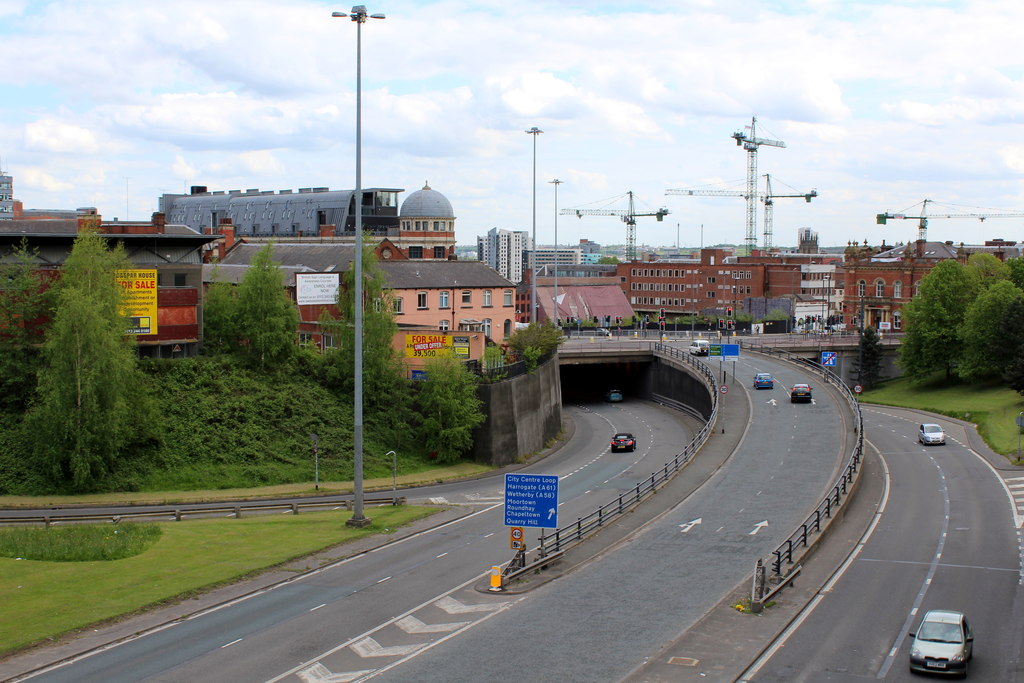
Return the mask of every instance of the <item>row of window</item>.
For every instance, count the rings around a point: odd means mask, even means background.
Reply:
[[[436,293],[438,301],[437,308],[442,309],[452,308],[452,302],[454,295],[454,291],[443,290]],[[430,292],[422,291],[416,294],[417,310],[424,310],[429,308]],[[461,308],[473,307],[473,290],[461,290]],[[481,291],[482,307],[493,307],[493,290],[486,289]],[[513,290],[503,290],[503,306],[514,306]],[[398,314],[403,313],[403,297],[395,297],[394,312]]]
[[[404,230],[431,231],[431,221],[426,220],[420,221],[403,220],[401,227]],[[432,223],[432,231],[454,231],[454,221],[442,221],[434,220]]]
[[[683,278],[689,275],[698,275],[702,272],[697,269],[649,269],[633,268],[630,275],[635,278],[639,277],[672,278]],[[734,280],[743,279],[752,279],[753,275],[752,271],[726,270],[719,270],[717,275],[729,277]],[[710,283],[716,282],[714,276],[711,276],[706,279]]]
[[[630,289],[636,291],[659,291],[680,292],[691,289],[700,289],[703,285],[691,283],[668,283],[656,282],[652,283],[636,282],[630,282]],[[720,290],[730,291],[735,294],[751,294],[752,290],[751,286],[731,286],[728,284],[719,284],[717,288]],[[716,291],[707,291],[706,298],[716,298]]]
[[[417,259],[424,258],[424,248],[421,246],[410,246],[407,250],[408,258],[413,259]],[[435,246],[432,251],[434,259],[442,259],[446,258],[446,248],[443,246]]]
[[[872,296],[881,298],[885,296],[885,282],[881,279],[876,279],[873,284],[873,290],[874,292]],[[895,300],[903,298],[903,283],[898,280],[893,283],[893,291],[892,296]],[[860,280],[857,284],[857,296],[867,296],[868,288],[866,281]],[[919,283],[914,285],[914,297],[919,293]]]

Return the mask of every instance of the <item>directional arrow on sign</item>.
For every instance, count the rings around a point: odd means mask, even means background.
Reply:
[[[555,508],[551,508],[549,511],[548,516],[548,520],[550,520],[557,512]]]
[[[688,533],[693,527],[702,523],[702,518],[696,518],[696,519],[684,524],[679,525],[682,533]]]
[[[752,531],[747,534],[749,535],[755,535],[763,528],[768,526],[768,521],[764,519],[764,521],[757,523]]]

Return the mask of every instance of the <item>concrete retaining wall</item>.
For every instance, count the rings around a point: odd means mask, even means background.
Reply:
[[[520,458],[543,449],[544,445],[558,434],[561,428],[562,410],[561,388],[557,355],[537,368],[533,373],[491,384],[481,384],[478,389],[478,396],[483,403],[482,409],[486,417],[485,422],[474,432],[474,448],[472,456],[475,461],[491,464],[499,467],[514,463]]]

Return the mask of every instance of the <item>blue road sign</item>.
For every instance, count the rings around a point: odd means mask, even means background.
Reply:
[[[558,475],[520,474],[505,474],[505,526],[545,528],[558,528]]]
[[[833,367],[837,365],[837,352],[825,351],[821,351],[821,365],[826,366]]]
[[[714,357],[721,357],[723,360],[728,359],[735,359],[739,357],[740,344],[711,344],[709,347],[709,356]]]

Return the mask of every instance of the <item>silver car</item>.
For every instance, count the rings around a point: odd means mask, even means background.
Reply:
[[[919,424],[918,441],[923,445],[930,445],[934,444],[945,445],[945,435],[942,427],[936,424],[929,423]]]
[[[926,613],[917,631],[909,634],[914,639],[911,645],[909,666],[911,671],[937,673],[966,676],[967,670],[967,662],[972,658],[973,644],[973,634],[967,618],[960,612],[945,610],[933,610]]]

